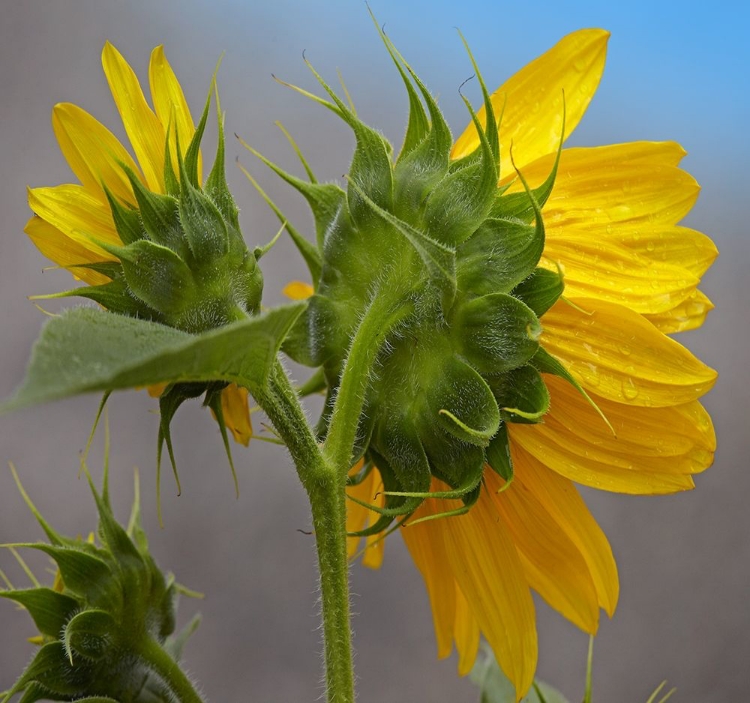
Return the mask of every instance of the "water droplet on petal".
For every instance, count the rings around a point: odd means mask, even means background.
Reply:
[[[622,382],[622,392],[624,397],[628,400],[634,400],[638,395],[639,391],[637,387],[632,378],[628,378]]]

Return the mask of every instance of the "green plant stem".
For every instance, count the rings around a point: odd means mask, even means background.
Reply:
[[[325,457],[345,476],[351,467],[353,448],[370,378],[378,355],[388,335],[396,325],[412,313],[412,305],[403,299],[398,286],[394,284],[389,292],[386,285],[374,298],[364,315],[354,336],[344,367],[335,401],[324,449]]]
[[[348,572],[346,548],[346,509],[345,498],[346,474],[341,474],[322,454],[295,392],[281,366],[277,362],[266,390],[254,392],[256,400],[272,421],[276,430],[285,442],[310,500],[318,557],[320,579],[328,703],[354,703],[354,681],[352,656]]]
[[[139,656],[152,667],[155,672],[160,676],[173,692],[180,703],[204,703],[202,699],[178,664],[162,647],[158,642],[149,636],[146,636],[138,649]]]

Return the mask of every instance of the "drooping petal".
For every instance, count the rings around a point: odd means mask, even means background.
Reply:
[[[710,299],[700,290],[696,290],[688,299],[671,309],[664,312],[645,316],[657,329],[666,334],[676,333],[696,329],[702,326],[708,314],[715,307]]]
[[[483,633],[493,650],[503,670],[515,687],[518,701],[527,693],[532,683],[538,655],[534,607],[521,562],[511,536],[498,514],[490,497],[483,490],[480,498],[467,514],[455,517],[437,519],[429,523],[442,534],[450,567]],[[456,508],[455,501],[435,501],[437,511],[444,511]]]
[[[435,527],[436,520],[404,526],[400,531],[406,545],[425,582],[430,601],[433,618],[439,658],[449,657],[452,647],[457,609],[455,580],[449,564],[441,530]],[[432,514],[431,501],[426,501],[414,514],[415,519]]]
[[[310,297],[314,294],[314,289],[310,284],[299,281],[291,281],[290,283],[286,284],[282,291],[285,296],[293,300],[304,300]]]
[[[235,384],[230,384],[221,392],[221,406],[225,424],[232,434],[236,442],[248,446],[253,434],[253,430],[249,411],[248,390]]]
[[[511,141],[516,164],[521,167],[546,154],[555,152],[562,137],[567,138],[579,123],[598,86],[603,70],[609,33],[600,29],[584,29],[569,34],[548,51],[527,65],[502,85],[491,97],[496,117],[500,119],[501,167],[501,179],[514,172],[510,157]],[[480,144],[473,122],[457,140],[451,153],[451,158],[458,159],[472,152]],[[478,112],[480,123],[484,124],[485,111],[482,107]],[[565,132],[562,136],[563,114],[564,109],[566,114]]]
[[[138,168],[131,156],[114,135],[96,119],[78,106],[68,103],[59,103],[53,108],[52,125],[61,149],[72,170],[85,188],[93,194],[97,194],[103,202],[107,202],[103,184],[120,200],[131,204],[135,202],[130,182],[121,164],[128,166],[135,174],[139,174]]]
[[[45,257],[62,267],[68,269],[73,276],[89,285],[98,285],[107,283],[110,279],[103,275],[85,268],[71,268],[83,264],[104,261],[103,257],[74,241],[48,222],[37,216],[33,216],[27,223],[24,230],[35,245]]]
[[[544,258],[563,271],[565,284],[565,294],[570,297],[597,298],[621,305],[640,313],[659,313],[672,308],[686,300],[693,294],[699,282],[698,276],[686,268],[662,260],[655,264],[636,250],[619,244],[607,237],[594,237],[591,232],[570,226],[562,236],[548,239],[544,251]]]
[[[113,222],[110,208],[82,186],[67,184],[57,186],[28,189],[28,200],[30,208],[39,216],[84,248],[90,250],[97,260],[111,260],[112,256],[94,243],[92,238],[117,245],[121,243]]]
[[[598,626],[599,612],[597,593],[587,565],[579,550],[524,483],[512,484],[503,493],[498,493],[503,481],[492,471],[487,471],[485,477],[487,493],[493,500],[510,533],[517,548],[529,584],[556,610],[586,632],[595,634]]]
[[[365,540],[365,547],[362,558],[362,565],[371,569],[379,569],[382,565],[384,556],[385,540],[383,533],[367,536]],[[371,471],[373,492],[374,497],[372,503],[381,509],[385,505],[384,484],[376,468]],[[369,515],[367,525],[371,526],[379,519],[380,515],[374,511],[369,511]]]
[[[164,188],[163,171],[164,167],[165,131],[161,122],[146,101],[135,73],[115,47],[107,41],[102,52],[102,63],[115,103],[120,114],[126,132],[139,162],[149,188],[157,192],[163,192]]]
[[[195,131],[195,125],[182,89],[171,66],[167,60],[161,45],[152,50],[149,67],[149,77],[151,94],[156,114],[160,121],[165,131],[172,125],[176,130],[181,148],[183,152],[187,149]],[[176,143],[171,135],[172,164],[177,164]],[[202,182],[202,161],[199,154],[198,167],[199,182]]]
[[[680,406],[661,408],[635,408],[595,396],[591,396],[612,425],[615,435],[581,394],[560,378],[545,376],[551,397],[551,409],[542,425],[530,426],[512,426],[512,440],[544,464],[574,481],[600,489],[639,494],[668,493],[693,487],[690,475],[703,470],[711,464],[716,443],[713,427],[709,416],[697,401]]]
[[[459,656],[458,671],[461,677],[469,674],[475,662],[478,653],[480,642],[480,630],[479,625],[460,589],[456,585],[456,607],[455,638],[456,648]]]
[[[346,515],[346,528],[348,533],[358,532],[366,526],[371,511],[366,507],[352,500],[347,500]],[[374,499],[374,486],[373,471],[359,483],[347,488],[347,494],[365,503],[372,503]],[[347,537],[347,558],[351,559],[358,553],[361,537]],[[362,469],[363,462],[361,461],[350,469],[349,475],[353,477]]]
[[[597,592],[599,604],[610,616],[615,612],[619,594],[619,582],[616,564],[608,540],[598,525],[571,481],[548,469],[540,462],[520,448],[516,442],[510,442],[514,466],[514,482],[524,485],[545,510],[557,523],[559,527],[576,545],[587,565]],[[513,430],[519,425],[512,425]]]
[[[698,398],[709,390],[715,382],[717,373],[700,361],[681,345],[663,334],[640,315],[624,307],[600,300],[577,298],[572,300],[576,307],[561,300],[544,315],[542,342],[547,351],[557,357],[586,388],[605,398],[632,405],[652,407],[662,407],[686,403]]]

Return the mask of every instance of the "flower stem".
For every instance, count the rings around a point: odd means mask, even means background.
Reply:
[[[149,636],[145,636],[138,649],[139,656],[152,667],[155,672],[162,678],[180,703],[204,703],[202,699],[176,661],[162,647],[157,641]]]
[[[281,366],[277,363],[267,388],[254,394],[256,400],[272,421],[276,430],[285,442],[295,464],[301,481],[309,496],[317,548],[320,579],[328,703],[354,703],[354,681],[352,656],[348,572],[346,548],[346,509],[345,498],[346,476],[325,459],[314,436],[297,396]]]

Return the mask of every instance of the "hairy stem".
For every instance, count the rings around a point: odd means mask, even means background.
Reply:
[[[146,636],[138,649],[139,656],[152,667],[155,672],[160,676],[174,694],[178,703],[203,703],[203,699],[195,689],[176,661],[162,647],[155,639]]]
[[[322,454],[295,392],[281,366],[277,363],[266,390],[254,393],[256,400],[272,421],[276,430],[285,442],[309,497],[316,540],[320,578],[328,703],[354,703],[354,681],[352,655],[348,574],[346,547],[346,509],[345,498],[346,474],[341,474]]]

